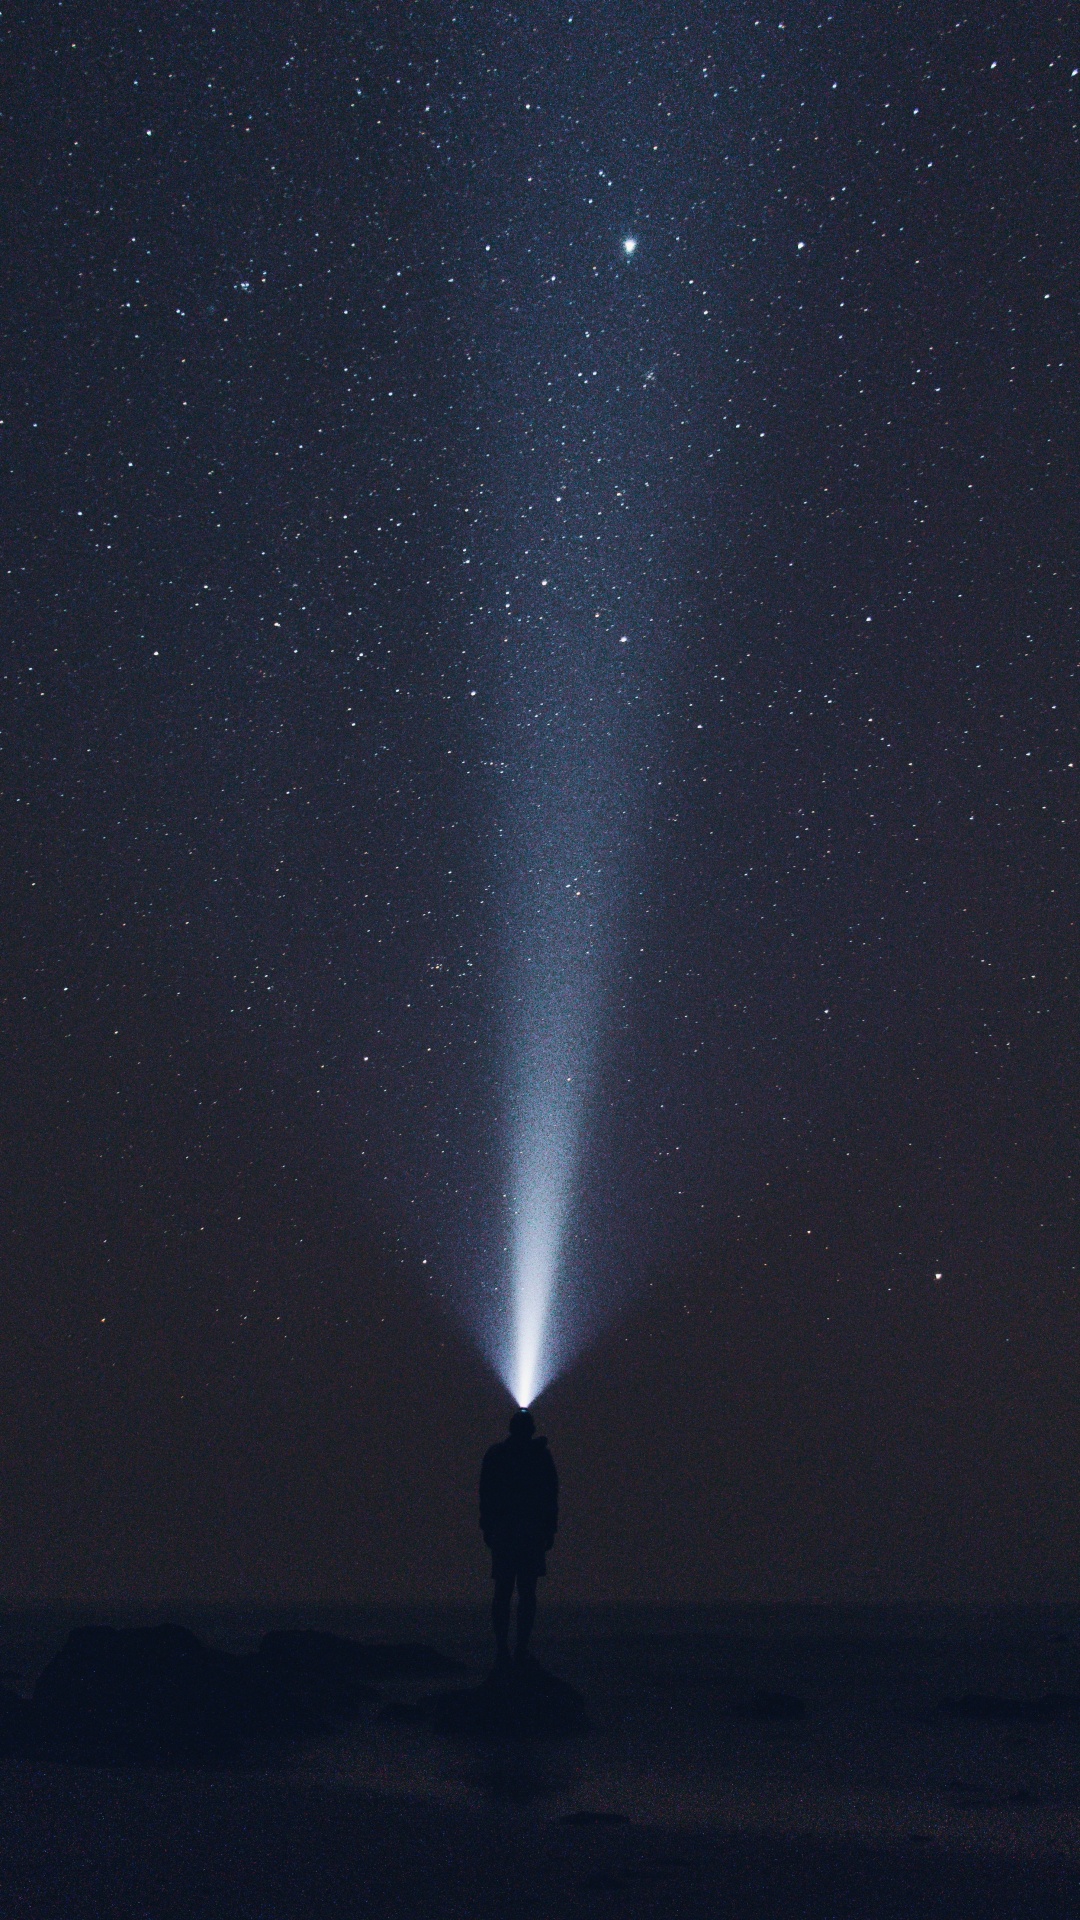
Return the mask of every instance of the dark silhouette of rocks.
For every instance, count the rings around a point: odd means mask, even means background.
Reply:
[[[461,1662],[418,1643],[365,1643],[317,1630],[287,1630],[266,1634],[256,1652],[241,1656],[208,1646],[182,1626],[163,1624],[132,1629],[93,1624],[76,1628],[39,1677],[30,1700],[0,1688],[0,1754],[107,1764],[221,1765],[237,1761],[254,1748],[279,1747],[338,1730],[380,1698],[375,1680],[431,1678],[465,1671]],[[387,1703],[383,1717],[424,1722],[453,1735],[541,1737],[582,1733],[588,1724],[581,1695],[531,1660],[501,1664],[479,1687],[442,1691],[413,1703]]]
[[[584,1700],[576,1690],[530,1659],[525,1662],[500,1662],[479,1687],[449,1690],[430,1697],[424,1704],[426,1718],[442,1733],[464,1738],[513,1737],[561,1737],[585,1733],[590,1729]]]
[[[362,1643],[324,1631],[296,1629],[275,1631],[265,1635],[253,1660],[267,1683],[279,1689],[301,1717],[307,1732],[331,1731],[334,1727],[357,1717],[366,1704],[379,1701],[380,1695],[373,1682],[405,1678],[436,1678],[463,1671],[461,1663],[431,1648],[411,1643]]]
[[[1052,1693],[1037,1699],[1029,1700],[993,1695],[968,1694],[959,1698],[941,1701],[941,1711],[951,1717],[988,1721],[1036,1724],[1080,1720],[1080,1695]]]
[[[367,1704],[379,1700],[378,1691],[363,1678],[361,1665],[351,1657],[351,1643],[330,1634],[297,1632],[265,1638],[250,1664],[263,1686],[277,1692],[289,1705],[308,1734],[331,1731],[356,1719]]]
[[[291,1743],[339,1729],[379,1698],[373,1679],[443,1675],[462,1670],[460,1662],[419,1645],[372,1645],[321,1632],[290,1631],[268,1634],[254,1654],[240,1656],[209,1647],[184,1627],[164,1625],[123,1629],[100,1625],[78,1627],[39,1677],[30,1702],[0,1689],[0,1752],[109,1763],[219,1764],[235,1760],[253,1745]]]
[[[41,1752],[123,1761],[215,1761],[230,1757],[245,1740],[293,1740],[307,1729],[301,1707],[255,1663],[205,1646],[192,1632],[173,1624],[125,1629],[94,1625],[77,1628],[40,1676],[33,1691],[32,1745]]]
[[[464,1670],[462,1663],[432,1648],[413,1643],[361,1643],[322,1630],[278,1630],[265,1635],[258,1650],[259,1660],[277,1672],[316,1673],[370,1687],[375,1683],[402,1678],[436,1678]]]

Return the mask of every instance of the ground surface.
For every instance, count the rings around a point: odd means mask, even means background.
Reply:
[[[585,1694],[595,1731],[576,1741],[531,1746],[449,1742],[422,1725],[367,1714],[346,1734],[273,1765],[198,1772],[0,1762],[0,1913],[53,1920],[336,1920],[336,1916],[660,1916],[847,1920],[847,1916],[1069,1916],[1080,1920],[1080,1720],[974,1719],[942,1711],[942,1702],[970,1695],[1020,1701],[1080,1693],[1080,1616],[822,1612],[601,1615],[549,1617],[536,1645],[546,1663]],[[365,1637],[424,1637],[482,1672],[487,1649],[479,1616],[364,1615],[317,1621]],[[26,1684],[62,1638],[70,1619],[10,1617],[0,1624],[0,1661],[12,1681]],[[223,1644],[248,1645],[269,1621],[229,1616],[188,1621]],[[387,1686],[387,1698],[423,1690]]]

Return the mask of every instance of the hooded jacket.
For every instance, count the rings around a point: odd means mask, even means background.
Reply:
[[[545,1550],[552,1545],[558,1524],[558,1476],[545,1438],[531,1436],[523,1442],[511,1437],[490,1447],[483,1460],[480,1482],[480,1524],[486,1545],[494,1549],[510,1547],[519,1542],[540,1543]]]

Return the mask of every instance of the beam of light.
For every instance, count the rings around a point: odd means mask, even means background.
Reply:
[[[519,1405],[528,1405],[565,1366],[577,1347],[585,1319],[580,1284],[570,1287],[563,1267],[581,1171],[586,1114],[596,1054],[612,881],[595,849],[596,794],[572,775],[560,794],[547,796],[554,817],[536,849],[518,905],[510,1028],[510,1080],[508,1088],[510,1223],[509,1272],[510,1294],[499,1373]]]
[[[511,1324],[504,1378],[518,1405],[528,1406],[561,1368],[568,1356],[570,1326],[560,1326],[555,1310],[563,1252],[579,1164],[584,1098],[583,1034],[575,1032],[574,1009],[555,1004],[522,1052],[511,1178]]]
[[[515,1183],[518,1193],[512,1250],[513,1323],[508,1385],[519,1406],[528,1406],[548,1382],[556,1365],[549,1323],[565,1229],[573,1156],[571,1145],[557,1134],[549,1136],[546,1130],[536,1129],[532,1140],[525,1143]]]

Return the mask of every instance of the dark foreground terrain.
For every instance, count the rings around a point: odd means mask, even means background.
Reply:
[[[358,1691],[349,1722],[272,1748],[256,1742],[214,1764],[16,1755],[0,1761],[0,1914],[77,1920],[336,1920],[336,1916],[660,1916],[846,1920],[846,1916],[1073,1916],[1080,1920],[1080,1617],[1073,1612],[912,1615],[881,1609],[550,1616],[536,1649],[547,1666],[584,1696],[592,1729],[559,1739],[477,1732],[471,1714],[429,1714],[424,1703],[448,1682],[418,1670]],[[475,1689],[485,1674],[486,1642],[480,1615],[366,1615],[288,1621],[220,1615],[186,1620],[207,1643],[246,1657],[269,1626],[315,1625],[367,1641],[425,1643],[466,1664],[452,1684]],[[26,1694],[73,1624],[71,1617],[10,1615],[0,1622],[0,1658],[8,1685]]]

